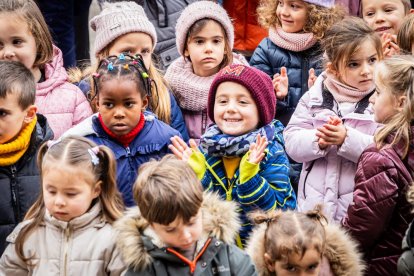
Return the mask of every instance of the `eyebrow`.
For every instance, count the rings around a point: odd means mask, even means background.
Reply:
[[[350,59],[349,62],[353,62],[363,60],[365,59]],[[378,53],[374,53],[376,54],[372,54],[372,55],[368,57],[368,59],[372,58],[378,55]]]
[[[191,39],[205,39],[209,37],[195,36]],[[210,37],[214,39],[215,38],[225,38],[222,36],[212,36],[214,37]]]

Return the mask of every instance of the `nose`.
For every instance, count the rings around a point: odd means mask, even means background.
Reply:
[[[377,11],[374,18],[376,23],[380,23],[384,22],[384,15],[382,11]]]
[[[3,58],[6,59],[13,59],[15,57],[15,53],[14,50],[9,47],[5,47],[4,50]]]
[[[362,66],[363,66],[361,71],[361,75],[366,76],[370,74],[372,69],[371,70],[371,65],[365,62],[364,62]]]
[[[114,113],[114,117],[118,119],[124,118],[125,116],[125,114],[123,108],[116,108]]]
[[[289,10],[287,6],[288,5],[282,5],[284,6],[280,7],[281,15],[285,16],[286,17],[290,16],[289,15]]]
[[[61,207],[65,205],[65,203],[64,199],[61,195],[57,194],[55,198],[55,205]]]
[[[212,52],[212,44],[214,44],[210,41],[207,41],[205,44],[205,51],[208,53]]]
[[[226,112],[229,113],[234,113],[236,110],[236,103],[233,101],[229,101],[226,107]]]
[[[375,104],[376,92],[375,90],[374,93],[370,96],[369,101],[371,104]]]
[[[186,242],[189,241],[187,242],[191,241],[191,233],[189,229],[184,229],[182,233],[182,240],[185,240]]]

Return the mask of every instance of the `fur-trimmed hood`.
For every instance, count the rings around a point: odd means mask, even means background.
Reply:
[[[143,270],[152,263],[153,258],[147,250],[148,245],[153,247],[162,248],[166,246],[159,238],[150,226],[148,222],[141,216],[138,206],[128,210],[123,218],[117,221],[114,226],[117,232],[117,245],[128,267],[138,270]],[[238,231],[241,225],[236,211],[237,205],[235,202],[222,200],[217,194],[205,192],[202,207],[203,232],[200,241],[205,241],[209,237],[214,237],[228,244],[234,243]],[[197,250],[203,246],[204,242],[198,242],[197,246]]]
[[[332,223],[325,226],[326,236],[326,241],[325,256],[329,263],[332,274],[336,276],[362,276],[365,268],[362,258],[362,254],[358,251],[356,243],[347,232],[338,225]],[[253,260],[259,276],[268,276],[273,275],[267,268],[264,259],[264,236],[266,228],[266,223],[258,226],[253,232],[247,246],[246,250]]]

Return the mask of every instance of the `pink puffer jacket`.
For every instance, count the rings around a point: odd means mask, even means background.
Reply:
[[[347,134],[343,143],[340,147],[330,146],[324,150],[319,149],[316,133],[318,127],[322,127],[331,116],[337,116],[335,102],[332,109],[322,106],[325,102],[322,92],[322,83],[325,77],[323,72],[309,91],[302,96],[290,121],[284,131],[285,146],[287,154],[294,160],[303,164],[299,183],[297,205],[299,211],[305,211],[312,210],[316,204],[320,203],[324,204],[325,213],[328,218],[338,222],[345,216],[348,206],[353,201],[354,179],[358,160],[364,149],[373,142],[373,135],[378,125],[373,120],[373,115],[368,105],[367,98],[365,104],[357,105],[361,107],[342,117],[343,123],[347,130]]]
[[[38,108],[38,112],[46,116],[48,122],[54,133],[54,139],[59,138],[64,132],[91,115],[93,114],[89,103],[79,88],[67,81],[68,76],[63,64],[63,59],[61,50],[54,46],[54,55],[53,60],[45,65],[45,81],[37,84],[36,89],[36,101],[35,103]]]

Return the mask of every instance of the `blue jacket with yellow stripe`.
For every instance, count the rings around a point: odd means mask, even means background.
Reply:
[[[229,200],[233,200],[239,203],[238,211],[242,222],[242,227],[239,232],[239,237],[237,242],[240,247],[244,246],[253,228],[252,222],[248,219],[247,214],[252,211],[259,210],[267,211],[277,209],[296,209],[296,197],[289,180],[289,162],[283,146],[284,143],[282,134],[283,130],[283,126],[279,121],[273,120],[276,127],[274,138],[269,143],[265,151],[265,156],[259,165],[255,165],[247,162],[248,166],[258,166],[257,170],[244,167],[236,170],[232,179],[227,179],[225,168],[221,157],[208,156],[204,154],[207,168],[201,180],[204,189],[213,192],[218,192],[221,197]],[[241,180],[240,173],[240,169],[245,169],[252,173]]]

